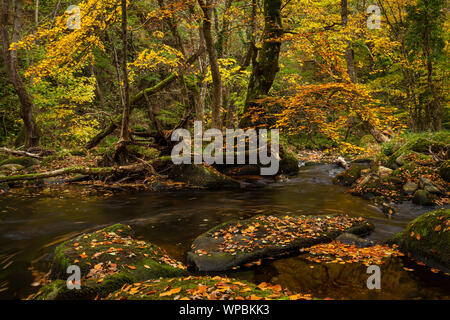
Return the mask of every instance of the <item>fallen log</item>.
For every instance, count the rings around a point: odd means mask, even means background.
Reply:
[[[123,166],[111,167],[100,167],[95,168],[75,166],[65,168],[57,169],[57,170],[39,173],[18,175],[0,177],[0,183],[5,182],[25,181],[32,180],[36,180],[54,177],[71,174],[96,175],[126,174],[127,173],[140,173],[148,170],[148,165],[141,163],[137,164]]]
[[[24,151],[8,149],[9,148],[2,147],[1,149],[0,147],[0,152],[3,152],[11,154],[17,156],[24,156],[33,158],[38,159],[42,159],[42,157],[40,155]]]

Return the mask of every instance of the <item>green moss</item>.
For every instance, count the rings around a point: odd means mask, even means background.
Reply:
[[[32,296],[31,299],[36,300],[93,300],[96,296],[96,291],[91,287],[82,285],[80,289],[75,289],[71,290],[67,288],[66,281],[60,280],[56,280],[45,286],[39,290],[39,292]]]
[[[56,280],[46,285],[30,298],[34,300],[91,300],[97,297],[102,298],[106,297],[110,293],[120,289],[126,284],[136,283],[136,278],[126,273],[119,273],[105,277],[100,283],[97,279],[93,280],[85,280],[81,282],[80,289],[68,289],[67,286],[66,281],[62,280]]]
[[[432,265],[438,265],[450,271],[450,234],[449,230],[450,220],[450,210],[441,209],[443,210],[432,211],[420,216],[407,225],[405,230],[394,236],[391,242],[398,244],[400,249],[409,253],[416,258]]]
[[[363,146],[367,146],[367,145],[376,143],[376,141],[372,135],[367,135],[363,136],[360,140],[360,145]]]
[[[165,251],[154,245],[134,239],[132,229],[125,225],[117,224],[92,233],[83,234],[60,245],[56,248],[52,268],[52,274],[53,278],[65,278],[67,267],[71,265],[77,265],[81,268],[82,277],[86,277],[95,265],[101,264],[105,274],[109,273],[107,266],[112,264],[116,265],[116,272],[128,274],[140,281],[165,276],[178,276],[186,274],[185,267],[180,263],[170,258]]]
[[[106,298],[110,300],[173,300],[175,296],[177,299],[197,297],[195,299],[209,300],[212,294],[217,300],[224,296],[228,299],[233,299],[240,297],[244,299],[265,298],[280,300],[288,300],[289,296],[282,291],[276,290],[270,285],[266,287],[260,287],[246,281],[220,277],[189,277],[185,278],[177,278],[153,280],[126,286],[120,290],[113,293]],[[171,289],[176,289],[175,293],[165,295],[164,293],[169,293]]]

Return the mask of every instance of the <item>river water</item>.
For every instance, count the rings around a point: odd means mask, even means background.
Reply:
[[[282,183],[272,183],[256,188],[228,191],[185,191],[150,193],[144,192],[116,195],[104,198],[94,197],[54,197],[50,196],[18,197],[0,197],[0,299],[11,299],[24,298],[38,290],[33,273],[49,271],[54,248],[63,241],[84,232],[91,231],[116,223],[131,224],[139,237],[162,247],[174,258],[185,261],[186,253],[195,237],[220,223],[234,219],[244,219],[257,214],[284,213],[298,213],[315,215],[340,213],[365,217],[375,225],[375,231],[368,238],[383,241],[402,230],[409,221],[431,209],[408,204],[400,205],[395,217],[389,218],[368,201],[350,195],[343,187],[332,184],[332,177],[340,171],[334,165],[319,165],[301,168],[298,175]],[[426,267],[420,266],[405,258],[393,258],[381,267],[381,290],[368,290],[366,283],[368,276],[366,267],[359,264],[317,264],[308,262],[302,255],[279,260],[250,269],[231,272],[225,275],[258,283],[263,281],[281,285],[297,292],[308,293],[320,298],[347,299],[450,299],[450,277],[441,273],[435,274]],[[415,270],[408,272],[404,267]]]

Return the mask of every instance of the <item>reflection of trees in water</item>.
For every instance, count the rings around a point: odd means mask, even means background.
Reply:
[[[319,264],[311,263],[300,257],[296,257],[277,261],[258,270],[255,270],[254,281],[258,282],[267,281],[279,284],[293,291],[304,293],[309,293],[316,297],[323,298],[344,299],[390,299],[441,298],[450,299],[450,292],[445,290],[446,285],[441,281],[450,282],[445,275],[430,275],[436,280],[425,279],[421,280],[416,272],[409,272],[403,269],[403,262],[398,258],[389,259],[385,264],[381,265],[381,290],[368,290],[366,282],[370,275],[366,273],[367,267],[358,263],[350,263],[342,264],[332,263],[328,264],[324,263]],[[433,288],[433,283],[439,286]]]

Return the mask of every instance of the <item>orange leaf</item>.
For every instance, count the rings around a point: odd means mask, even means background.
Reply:
[[[181,291],[181,287],[173,289],[172,289],[168,291],[164,292],[160,294],[160,297],[165,296],[169,296],[180,292]]]

